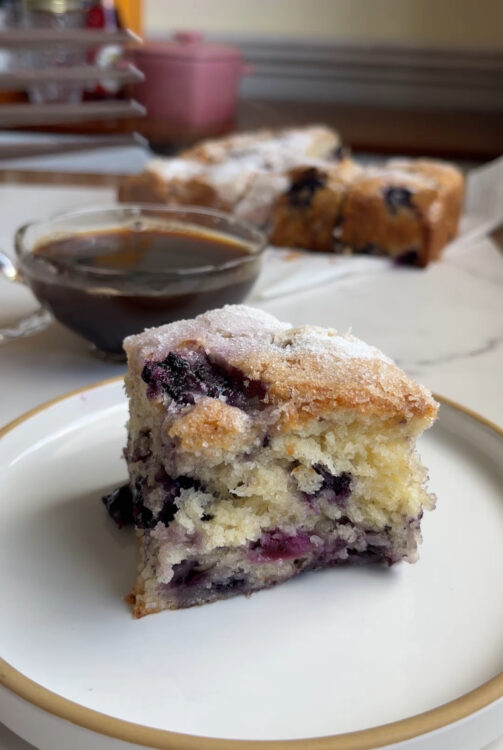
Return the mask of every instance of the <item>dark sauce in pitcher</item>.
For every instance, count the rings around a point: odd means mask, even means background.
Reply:
[[[209,309],[242,301],[258,275],[260,259],[245,242],[221,235],[158,229],[122,229],[81,233],[62,238],[54,238],[41,243],[24,260],[24,270],[31,287],[39,299],[59,321],[92,342],[101,351],[114,354],[122,354],[122,342],[125,336],[179,319],[192,317]],[[205,271],[191,275],[191,270],[209,266]],[[230,261],[239,261],[224,269],[220,266]],[[248,257],[247,263],[238,262]]]

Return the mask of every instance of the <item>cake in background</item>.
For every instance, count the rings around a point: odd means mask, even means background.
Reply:
[[[447,164],[426,160],[392,160],[384,163],[382,167],[334,166],[301,168],[290,173],[291,183],[287,192],[277,200],[272,211],[270,242],[280,246],[297,246],[329,252],[389,255],[398,263],[423,267],[439,257],[442,249],[456,234],[461,211],[463,192],[463,179],[459,170]]]
[[[287,173],[295,165],[329,158],[340,150],[340,138],[334,130],[320,126],[312,126],[303,129],[261,130],[251,133],[241,133],[219,139],[211,139],[180,153],[178,158],[152,160],[141,175],[124,178],[119,190],[119,200],[129,202],[146,202],[204,206],[219,209],[233,214],[238,218],[263,226],[268,223],[275,198],[288,189],[289,181]]]
[[[442,249],[456,234],[462,207],[464,181],[460,171],[447,163],[424,159],[387,161],[381,167],[363,166],[354,162],[342,145],[338,133],[323,125],[273,131],[263,130],[205,141],[181,153],[177,158],[151,160],[142,174],[124,179],[119,190],[119,201],[207,206],[230,212],[237,217],[254,223],[267,230],[272,244],[327,252],[387,255],[399,263],[423,267],[440,256]]]

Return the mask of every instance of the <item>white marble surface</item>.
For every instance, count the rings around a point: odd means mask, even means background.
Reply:
[[[490,239],[482,238],[474,242],[460,243],[448,250],[441,261],[424,270],[396,268],[384,260],[349,259],[337,265],[337,260],[324,256],[315,260],[301,256],[290,260],[277,258],[267,262],[251,303],[296,324],[307,322],[333,326],[343,331],[351,327],[354,334],[381,348],[411,374],[435,391],[477,411],[499,425],[503,425],[503,254]],[[45,331],[32,337],[0,345],[0,423],[7,422],[33,406],[67,391],[123,372],[124,366],[106,364],[93,356],[84,342],[58,324],[53,324]],[[19,187],[0,187],[0,248],[11,252],[12,232],[19,224],[57,211],[92,203],[101,204],[114,196],[107,190],[65,189]],[[0,327],[13,316],[33,304],[28,292],[0,279]],[[7,750],[24,750],[28,747],[0,726],[0,748]],[[491,745],[491,750],[503,750],[503,740]],[[288,285],[280,289],[277,282],[288,277]],[[309,279],[318,283],[315,287],[309,286]],[[309,287],[298,290],[300,284]]]

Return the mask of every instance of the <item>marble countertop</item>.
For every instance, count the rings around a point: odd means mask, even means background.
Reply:
[[[448,250],[441,261],[423,270],[393,267],[387,260],[373,259],[369,265],[350,258],[340,273],[333,258],[318,259],[316,286],[299,286],[298,281],[309,273],[310,261],[303,256],[291,259],[277,258],[269,261],[274,273],[268,287],[266,265],[263,278],[250,302],[294,324],[309,323],[334,326],[341,331],[349,329],[357,336],[379,347],[409,373],[436,392],[476,411],[503,427],[503,252],[487,236],[469,242],[459,243]],[[86,343],[58,324],[34,336],[0,345],[0,423],[6,423],[32,407],[65,392],[124,372],[124,366],[103,362],[90,352]],[[52,188],[18,186],[0,186],[1,223],[0,228],[0,248],[11,253],[13,230],[26,220],[81,205],[112,200],[113,195],[110,189]],[[9,319],[33,305],[30,292],[0,279],[0,328]],[[9,738],[9,733],[0,726],[0,748],[17,750],[28,746]],[[274,287],[282,277],[294,279],[289,291],[288,284],[275,296]],[[491,745],[491,750],[503,750],[503,740]],[[326,263],[326,278],[320,277],[320,264]]]

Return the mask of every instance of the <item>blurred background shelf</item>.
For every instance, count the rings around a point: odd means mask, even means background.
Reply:
[[[45,82],[78,82],[85,83],[103,77],[103,70],[97,66],[86,65],[66,68],[50,68],[26,70],[22,69],[6,73],[0,73],[0,90],[14,90],[23,89],[28,86]],[[106,73],[107,79],[122,83],[131,83],[144,80],[144,74],[136,67],[130,63],[126,63],[123,67],[112,69]]]
[[[5,31],[0,31],[0,48],[17,50],[21,47],[45,47],[56,44],[89,47],[105,43],[110,44],[126,44],[132,42],[141,42],[140,37],[129,29],[114,31],[106,31],[86,29],[78,30],[57,30],[57,32],[52,29],[14,28]]]
[[[26,103],[14,104],[5,104],[0,107],[0,128],[26,126],[38,127],[44,125],[57,125],[74,122],[79,125],[84,122],[89,121],[93,122],[105,118],[122,119],[142,116],[146,111],[141,105],[131,99],[122,101],[91,101],[83,103],[61,103],[39,104]]]
[[[174,154],[186,138],[188,142],[229,131],[324,122],[340,130],[343,140],[359,152],[440,156],[445,158],[487,160],[503,153],[503,2],[458,0],[455,19],[438,0],[375,0],[318,0],[314,14],[309,0],[253,0],[214,0],[213,4],[203,0],[143,0],[115,0],[122,21],[134,31],[108,32],[107,39],[134,48],[143,29],[148,40],[165,44],[178,29],[193,29],[208,35],[208,41],[234,46],[253,69],[242,82],[235,118],[214,129],[189,132],[150,112],[144,118],[137,104],[94,102],[83,118],[72,109],[41,111],[37,130],[49,134],[119,136],[139,132],[152,143],[157,153]],[[26,111],[27,97],[23,91],[8,91],[7,74],[0,74],[0,128],[13,128],[22,133],[36,129]],[[127,95],[135,100],[135,87],[141,74],[138,65],[106,73],[127,86]],[[34,31],[21,29],[0,34],[0,43],[14,49],[21,43],[33,43]],[[63,32],[77,44],[96,44],[104,32]],[[52,71],[17,72],[17,86],[26,87]],[[83,81],[88,72],[82,67],[61,74],[69,81]],[[49,37],[37,30],[38,44],[46,43]],[[155,97],[163,97],[161,85]]]
[[[53,157],[65,154],[94,151],[122,147],[134,147],[146,150],[148,145],[144,138],[135,133],[114,134],[101,136],[61,135],[22,133],[18,131],[0,131],[0,169],[3,161],[10,161],[18,159],[39,159],[43,157]]]

